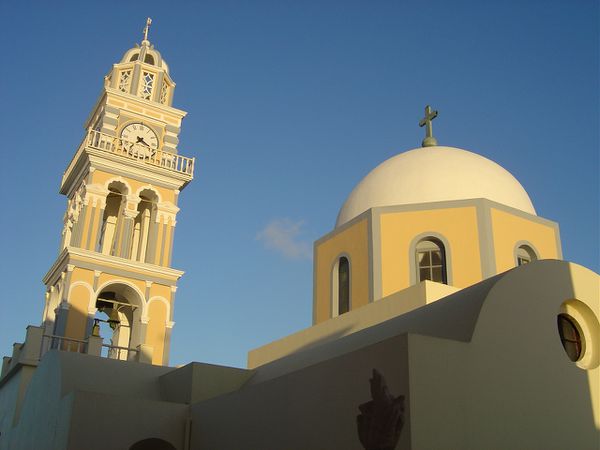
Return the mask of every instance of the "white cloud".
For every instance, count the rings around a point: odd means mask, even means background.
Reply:
[[[279,252],[289,259],[312,259],[312,247],[309,242],[305,241],[300,238],[304,221],[293,221],[287,218],[275,219],[270,222],[257,234],[256,239],[262,241],[266,247]]]

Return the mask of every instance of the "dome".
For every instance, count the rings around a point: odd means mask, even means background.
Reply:
[[[414,149],[395,156],[383,162],[369,173],[354,189],[344,203],[337,217],[336,227],[340,226],[367,210],[374,207],[481,198],[488,199],[535,215],[536,213],[528,194],[518,181],[506,170],[496,163],[480,155],[457,148],[441,146],[433,146]]]
[[[136,45],[135,47],[128,50],[123,56],[120,62],[123,63],[139,61],[164,69],[166,73],[169,73],[169,69],[167,64],[162,57],[159,51],[155,49],[153,45],[147,40],[143,40],[141,46]]]

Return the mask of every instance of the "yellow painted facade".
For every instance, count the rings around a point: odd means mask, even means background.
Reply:
[[[129,50],[105,79],[104,90],[86,122],[87,132],[63,176],[60,191],[68,197],[60,254],[44,279],[47,291],[43,325],[46,335],[59,342],[85,342],[99,330],[99,323],[108,322],[103,332],[111,335],[101,336],[109,357],[150,361],[154,364],[168,364],[169,348],[176,283],[183,273],[170,267],[179,192],[193,179],[194,159],[181,156],[177,152],[178,136],[182,120],[186,113],[171,106],[175,86],[159,53],[145,41],[142,46]]]
[[[315,244],[315,287],[314,324],[330,319],[332,312],[332,306],[333,272],[335,263],[340,256],[346,256],[350,263],[350,304],[352,310],[369,303],[369,252],[368,219],[366,218],[353,224],[330,238]]]
[[[314,306],[313,318],[315,325],[335,316],[333,298],[337,288],[335,277],[336,263],[342,255],[350,259],[351,275],[350,309],[353,310],[401,291],[419,282],[416,246],[420,241],[432,238],[444,246],[446,280],[449,285],[460,289],[468,287],[489,277],[517,266],[516,252],[519,245],[528,245],[535,253],[536,259],[561,259],[561,253],[558,227],[555,223],[485,199],[467,199],[463,201],[442,202],[427,204],[403,205],[375,208],[364,214],[361,219],[335,230],[315,243]]]
[[[446,251],[447,262],[452,270],[452,280],[451,285],[461,288],[474,284],[482,279],[476,208],[471,206],[464,208],[455,208],[397,212],[391,213],[382,213],[380,217],[381,267],[381,275],[382,295],[386,296],[415,284],[416,280],[411,280],[410,267],[415,264],[415,256],[411,250],[411,246],[418,237],[422,238],[429,234],[443,237],[450,247]]]
[[[517,246],[524,243],[533,247],[537,254],[538,259],[556,259],[560,258],[559,249],[557,244],[558,240],[557,230],[551,226],[536,222],[527,219],[496,208],[491,208],[491,216],[495,254],[495,263],[498,272],[503,272],[515,267],[515,252]]]

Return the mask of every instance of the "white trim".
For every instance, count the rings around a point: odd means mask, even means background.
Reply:
[[[160,193],[154,186],[150,184],[145,184],[147,185],[141,186],[139,187],[134,194],[135,198],[139,198],[141,201],[141,199],[140,195],[143,190],[149,190],[153,192],[156,196],[158,200],[157,205],[162,202],[162,198]]]
[[[444,269],[446,277],[446,285],[453,286],[453,276],[451,260],[451,252],[450,243],[445,236],[437,232],[432,231],[428,231],[419,234],[412,239],[409,246],[409,262],[411,285],[417,284],[420,282],[417,264],[416,251],[417,246],[421,241],[428,240],[431,238],[440,241],[443,246],[444,265]]]
[[[529,249],[523,249],[527,252],[531,259],[530,263],[540,259],[540,253],[536,248],[530,241],[524,240],[520,240],[515,243],[513,250],[513,256],[515,267],[518,267],[518,250],[523,247],[528,247],[534,255],[531,255]]]
[[[123,184],[127,188],[127,192],[123,193],[119,193],[124,196],[128,196],[132,189],[131,186],[126,179],[121,176],[118,176],[110,178],[104,184],[105,189],[109,190],[109,195],[111,192],[109,189],[110,184],[114,182],[119,182]]]
[[[148,314],[149,307],[150,309],[150,304],[156,301],[160,301],[165,304],[166,308],[165,324],[169,322],[170,314],[170,305],[168,300],[161,296],[152,296],[147,302],[142,315],[141,320],[146,320],[146,323],[149,319]]]
[[[90,284],[84,281],[77,281],[69,285],[67,295],[67,301],[69,300],[71,295],[72,289],[79,286],[83,286],[87,288],[89,292],[90,298],[88,301],[88,313],[90,312],[90,308],[89,303],[90,305],[93,300],[92,299],[94,296],[94,292],[93,287],[89,285]],[[95,313],[95,309],[94,307],[94,311]]]

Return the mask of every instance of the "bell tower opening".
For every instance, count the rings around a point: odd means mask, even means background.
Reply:
[[[131,358],[133,349],[140,343],[141,331],[141,314],[142,306],[139,294],[132,287],[122,284],[112,284],[105,287],[98,293],[95,303],[96,312],[94,316],[94,333],[107,341],[105,346],[106,352],[105,356],[114,359],[126,360]]]

